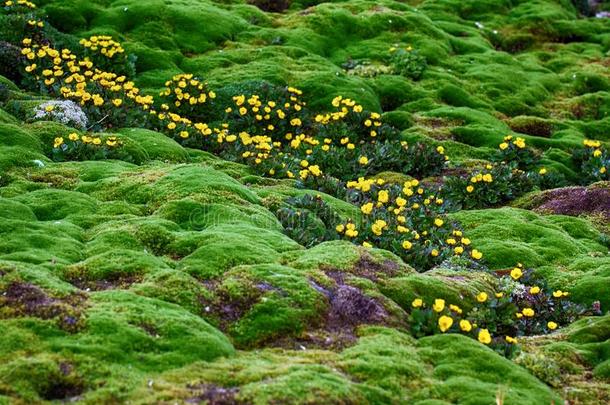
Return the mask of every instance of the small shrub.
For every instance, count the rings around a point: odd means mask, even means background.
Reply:
[[[575,163],[580,169],[579,175],[581,184],[587,184],[598,181],[606,180],[610,180],[610,152],[602,145],[600,141],[588,140],[583,141],[584,148],[575,149],[573,152],[572,158]]]
[[[423,74],[427,66],[427,62],[424,56],[420,55],[418,51],[409,46],[409,47],[402,49],[391,48],[390,62],[393,68],[394,73],[410,78],[417,81]]]
[[[56,121],[68,126],[83,130],[87,129],[88,120],[86,115],[79,105],[69,100],[63,101],[50,101],[39,104],[34,110],[30,120],[37,121],[43,120],[46,121]]]
[[[340,222],[340,218],[323,200],[320,196],[313,196],[308,194],[301,197],[290,198],[285,201],[286,206],[281,208],[276,211],[276,216],[282,224],[287,235],[302,245],[308,248],[325,241],[338,239],[338,234],[335,228]]]
[[[412,303],[412,310],[409,318],[410,330],[417,337],[442,333],[462,333],[490,346],[503,355],[510,357],[516,352],[516,344],[521,337],[548,333],[577,319],[581,315],[594,313],[568,300],[569,292],[546,288],[542,281],[532,278],[532,270],[526,270],[520,263],[512,269],[507,270],[505,274],[500,274],[495,293],[479,292],[476,296],[476,303],[467,313],[460,307],[461,303],[448,303],[439,297],[433,302],[425,302],[417,297]]]
[[[539,157],[529,148],[527,148],[525,140],[519,137],[514,138],[511,134],[505,137],[503,142],[499,144],[499,150],[494,157],[494,160],[498,162],[503,162],[512,167],[522,170],[530,170],[539,162]]]
[[[1,75],[16,83],[21,80],[21,72],[20,68],[21,64],[21,59],[20,48],[8,42],[0,41],[0,75]]]
[[[468,209],[488,207],[492,207],[514,199],[531,190],[534,184],[530,175],[522,170],[514,168],[504,163],[492,165],[487,165],[483,168],[477,169],[467,175],[446,177],[443,194],[455,209]]]

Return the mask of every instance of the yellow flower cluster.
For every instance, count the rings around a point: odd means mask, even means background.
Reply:
[[[359,234],[354,223],[348,223],[345,225],[341,224],[337,225],[336,230],[339,234],[344,233],[349,238],[356,238]]]
[[[601,143],[600,141],[585,139],[583,142],[584,146],[588,147],[589,148],[597,148],[601,147]]]
[[[127,80],[125,76],[119,76],[114,73],[102,71],[94,67],[93,63],[87,59],[79,60],[69,49],[62,49],[61,52],[47,45],[32,45],[32,40],[26,37],[23,42],[22,54],[31,62],[25,69],[28,73],[33,73],[38,80],[43,80],[44,84],[49,87],[56,86],[63,97],[79,101],[82,105],[91,104],[97,107],[102,107],[108,100],[116,107],[123,104],[124,99],[129,99],[145,111],[150,109],[154,101],[152,96],[143,96],[133,82]]]
[[[344,98],[341,96],[337,96],[332,100],[331,105],[339,110],[325,114],[318,114],[315,118],[315,122],[326,125],[333,121],[338,121],[347,117],[350,112],[361,113],[363,112],[363,106],[348,98]],[[377,128],[382,125],[380,118],[381,118],[380,114],[374,112],[364,119],[363,124],[367,129],[370,136],[374,138],[378,135]],[[342,144],[348,144],[348,142],[342,142]]]
[[[516,137],[513,141],[513,135],[509,135],[504,137],[504,142],[502,142],[499,146],[500,150],[504,150],[508,148],[510,143],[514,144],[517,148],[522,149],[526,147],[525,139],[520,137]]]
[[[24,7],[31,9],[35,9],[37,7],[36,4],[26,0],[18,0],[16,1],[12,0],[8,0],[4,2],[4,6],[7,7],[19,6]]]
[[[474,192],[476,183],[486,183],[490,184],[493,183],[493,178],[492,174],[487,171],[493,170],[493,165],[487,164],[482,172],[478,173],[470,178],[470,184],[466,188],[466,192],[470,193]]]
[[[81,142],[86,145],[100,146],[104,145],[111,148],[122,145],[120,141],[116,136],[107,137],[104,142],[100,137],[84,135],[80,136],[79,134],[75,133],[70,133],[67,137],[68,140],[74,142]],[[60,148],[66,144],[64,137],[55,137],[53,147],[56,148]]]
[[[84,47],[93,52],[101,54],[109,58],[113,58],[117,54],[124,54],[125,50],[124,49],[119,42],[114,41],[111,36],[92,36],[88,39],[81,39],[79,43]]]
[[[460,332],[468,334],[475,329],[479,326],[467,319],[460,319],[460,315],[464,312],[458,305],[452,304],[447,305],[446,301],[440,298],[436,298],[431,306],[432,311],[439,315],[437,321],[437,325],[440,332],[444,333],[451,329],[456,321]],[[491,334],[487,328],[479,328],[474,335],[478,341],[488,346],[493,339]],[[425,307],[424,301],[420,298],[415,298],[410,305],[415,309],[420,309]],[[480,293],[477,297],[478,302],[483,302],[487,300],[487,293]],[[504,340],[508,343],[515,344],[519,341],[514,337],[506,336]]]
[[[404,250],[410,250],[416,245],[427,250],[429,255],[433,257],[439,256],[441,249],[451,249],[453,255],[459,256],[469,250],[471,243],[470,239],[464,237],[462,231],[455,229],[449,229],[450,236],[445,239],[439,239],[435,236],[436,230],[446,225],[446,221],[435,213],[444,203],[443,199],[427,192],[416,179],[405,182],[399,195],[393,198],[388,190],[382,187],[386,184],[384,180],[360,177],[357,181],[347,182],[347,187],[364,193],[370,199],[361,205],[360,209],[365,218],[379,216],[380,218],[371,220],[370,228],[373,235],[379,238],[389,231],[398,240]],[[469,256],[475,260],[480,260],[483,255],[479,250],[472,249]],[[427,218],[422,223],[409,219],[413,217],[420,218]],[[375,195],[373,191],[374,186],[378,190]],[[371,241],[366,241],[366,245],[372,245]]]
[[[165,82],[166,88],[158,95],[167,97],[171,96],[171,98],[175,107],[180,107],[183,103],[190,105],[204,104],[210,99],[216,98],[215,92],[207,90],[207,83],[202,82],[191,74],[180,74],[172,77],[172,79]],[[170,109],[167,104],[163,104],[161,108],[166,111]]]

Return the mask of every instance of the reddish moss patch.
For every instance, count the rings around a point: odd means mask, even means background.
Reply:
[[[536,205],[535,209],[543,212],[550,212],[556,214],[576,216],[583,214],[588,214],[603,215],[605,218],[610,219],[610,189],[598,187],[571,187],[559,189],[550,190],[541,195]]]
[[[10,282],[3,291],[0,291],[0,318],[9,318],[30,316],[45,319],[55,319],[59,327],[70,332],[76,332],[84,326],[85,321],[83,313],[86,305],[86,296],[83,294],[73,294],[60,298],[55,298],[48,295],[40,288],[30,283],[14,282]]]

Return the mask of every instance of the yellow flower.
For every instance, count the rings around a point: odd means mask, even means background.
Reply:
[[[100,138],[93,138],[92,141],[93,144],[96,145],[100,145],[102,141],[101,140]]]
[[[543,167],[543,168],[540,169],[539,172],[540,175],[545,175],[547,173],[547,169]]]
[[[502,151],[503,150],[507,149],[509,145],[507,144],[509,143],[504,142],[500,144],[499,147]]]
[[[72,133],[68,135],[69,140],[74,141],[80,140],[79,139],[79,135],[75,133]]]
[[[488,330],[486,329],[480,329],[478,335],[478,341],[484,344],[488,344],[491,343],[491,336]]]
[[[547,327],[551,330],[555,330],[558,326],[557,323],[553,322],[554,321],[550,321],[547,323]]]
[[[417,298],[412,301],[412,307],[416,308],[420,308],[423,304],[423,300],[421,298]]]
[[[64,141],[63,137],[58,137],[54,139],[54,148],[58,148],[60,146],[64,143]]]
[[[412,248],[412,243],[410,241],[406,240],[404,242],[403,240],[402,247],[407,250],[408,250]]]
[[[438,146],[436,149],[439,154],[444,154],[445,151],[443,146]]]
[[[505,336],[505,339],[507,343],[512,344],[516,344],[518,343],[518,339],[510,336]]]
[[[594,158],[595,157],[598,157],[602,155],[602,153],[600,149],[596,149],[593,153]]]
[[[488,297],[487,293],[483,292],[480,292],[476,297],[477,301],[481,303],[486,302]]]
[[[361,206],[361,211],[366,215],[368,215],[372,212],[373,208],[373,203],[368,203]]]
[[[438,218],[437,217],[434,221],[435,226],[440,227],[444,224],[444,221],[442,219]]]
[[[430,252],[431,256],[436,257],[439,255],[439,251],[436,249],[432,249],[431,254]]]
[[[480,260],[483,256],[483,254],[476,249],[473,249],[471,252],[471,257],[476,260]]]
[[[321,175],[322,173],[318,165],[313,165],[309,167],[310,172],[315,176],[317,177]]]
[[[453,319],[448,316],[444,315],[439,318],[438,323],[440,331],[444,333],[445,332],[451,327],[453,323]]]
[[[371,227],[372,231],[375,235],[379,236],[382,234],[383,228],[384,230],[387,226],[387,225],[386,221],[382,220],[377,220]]]
[[[435,299],[434,303],[432,307],[435,312],[441,312],[445,307],[445,300],[443,299]]]
[[[363,247],[370,248],[372,247],[372,244],[366,241],[365,240],[362,244]]]
[[[180,135],[181,138],[185,139],[189,137],[189,135],[188,131],[181,131],[179,135]]]
[[[121,106],[121,105],[123,101],[122,99],[113,99],[112,102],[115,107],[117,107]]]
[[[458,314],[460,314],[462,313],[462,309],[458,306],[453,304],[450,304],[449,307],[450,309]]]
[[[378,201],[383,203],[387,203],[389,200],[389,192],[386,190],[380,190],[378,194]]]
[[[497,292],[499,293],[495,293],[495,297],[498,298],[502,298],[504,295],[504,293],[502,292]]]
[[[531,287],[529,291],[530,293],[530,294],[534,295],[539,293],[540,292],[540,288],[537,286],[533,286],[535,287]]]
[[[349,237],[354,238],[358,236],[358,231],[353,229],[347,229],[345,233],[345,235]]]
[[[459,322],[460,329],[465,332],[467,332],[471,331],[472,327],[472,324],[467,320],[464,319]]]
[[[176,124],[174,122],[170,122],[167,126],[168,129],[172,130],[176,128]]]
[[[474,187],[472,185],[468,185],[466,188],[466,190],[468,193],[472,193],[474,191]]]
[[[110,147],[112,147],[116,146],[118,141],[117,140],[115,137],[111,137],[106,140],[106,145]]]
[[[522,277],[523,274],[521,269],[517,267],[516,267],[511,270],[510,275],[514,280],[517,280]]]
[[[525,143],[525,139],[518,137],[513,142],[519,149],[525,148],[526,144]]]
[[[522,314],[527,317],[533,317],[535,315],[535,311],[533,309],[529,308],[525,308],[522,310]]]
[[[361,156],[359,159],[359,163],[362,165],[367,165],[368,163],[369,162],[367,157],[365,156]]]
[[[563,296],[563,292],[560,290],[558,290],[553,292],[553,297],[558,298],[562,297]]]

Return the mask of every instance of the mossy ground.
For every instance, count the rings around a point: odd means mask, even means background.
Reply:
[[[454,334],[413,339],[404,324],[414,297],[441,298],[469,307],[478,291],[492,291],[493,276],[438,268],[421,275],[390,253],[334,240],[306,249],[287,237],[270,208],[273,201],[309,192],[294,187],[294,182],[258,178],[246,167],[183,147],[160,133],[136,128],[115,129],[125,140],[132,163],[115,160],[53,163],[48,156],[53,138],[70,129],[52,122],[23,123],[16,112],[31,98],[10,85],[14,99],[0,113],[0,403],[31,403],[71,399],[89,403],[154,403],[236,401],[248,403],[280,403],[549,404],[565,399],[594,404],[610,401],[609,317],[587,318],[555,334],[526,341],[515,363],[473,340]],[[573,179],[577,175],[568,153],[588,137],[610,142],[609,20],[581,18],[570,1],[297,1],[285,14],[268,14],[243,1],[115,1],[39,0],[52,25],[74,35],[109,34],[121,39],[128,51],[136,55],[137,83],[147,91],[157,91],[172,74],[186,72],[201,75],[215,88],[261,79],[302,88],[314,106],[323,106],[338,94],[354,98],[371,110],[380,111],[401,130],[405,140],[424,140],[444,147],[455,163],[488,158],[505,135],[516,133],[541,152],[545,163]],[[570,291],[574,300],[587,306],[598,300],[604,313],[610,309],[610,264],[607,222],[600,217],[553,215],[528,209],[503,207],[454,213],[492,270],[506,269],[522,261],[554,287]],[[369,78],[346,73],[340,66],[351,59],[383,64],[392,45],[413,46],[428,60],[428,67],[419,81],[385,73]],[[327,195],[321,196],[343,219],[358,216],[358,208]],[[336,298],[340,292],[366,304],[366,309],[351,307]],[[9,291],[22,291],[20,300],[10,299]]]

